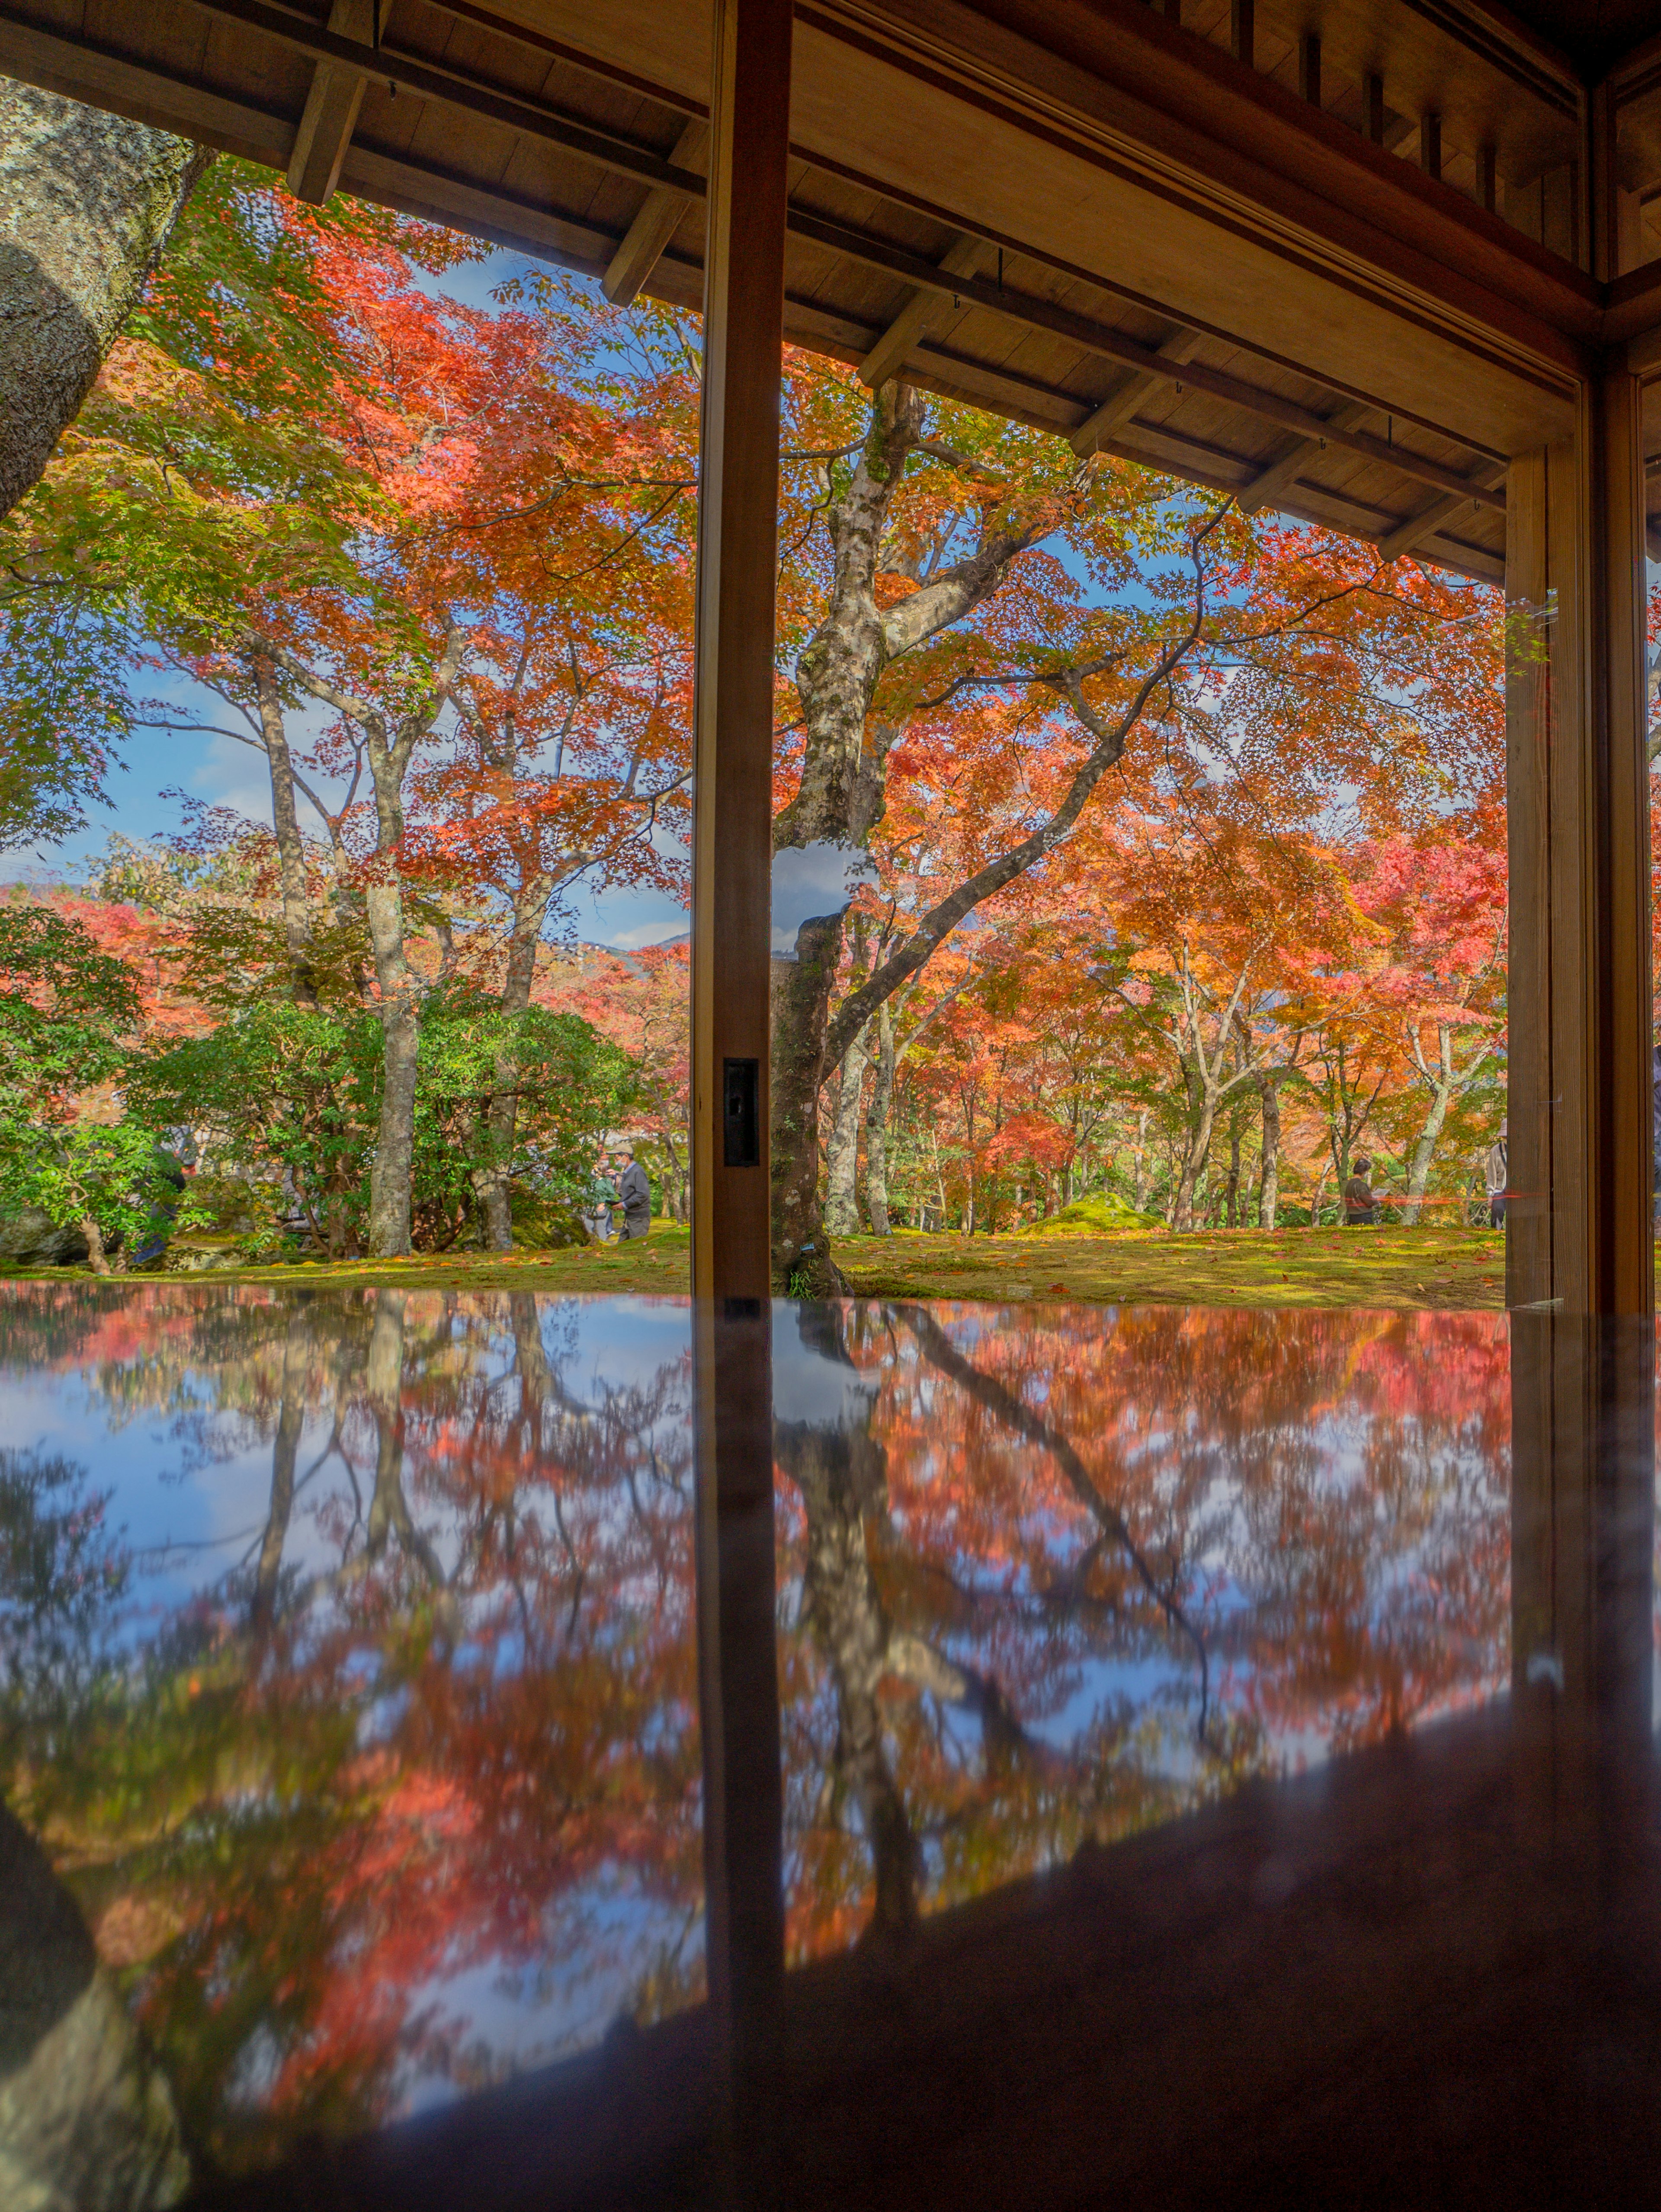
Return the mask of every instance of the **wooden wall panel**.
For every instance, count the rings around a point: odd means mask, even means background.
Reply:
[[[1549,588],[1547,552],[1548,472],[1546,450],[1539,448],[1512,465],[1507,475],[1506,598],[1510,634],[1506,684],[1509,881],[1511,884],[1508,975],[1508,1107],[1510,1192],[1507,1212],[1506,1300],[1513,1309],[1550,1298],[1554,1275],[1552,1243],[1551,933],[1545,889],[1550,879],[1550,837],[1548,632],[1542,621]]]
[[[1512,1307],[1551,1303],[1568,1314],[1648,1315],[1653,1309],[1649,837],[1645,714],[1642,450],[1639,383],[1621,365],[1585,386],[1575,437],[1520,458],[1508,471],[1507,592],[1512,629],[1507,689],[1511,914],[1509,1016],[1511,1176],[1506,1297]]]

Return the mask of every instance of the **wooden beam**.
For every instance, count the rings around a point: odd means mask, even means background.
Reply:
[[[940,321],[944,310],[942,295],[933,290],[916,289],[860,365],[860,378],[873,390],[896,374],[913,349]],[[977,237],[961,235],[939,262],[941,275],[953,278],[974,276],[994,251]]]
[[[638,295],[692,202],[686,194],[662,186],[650,193],[635,217],[601,279],[601,289],[612,304],[629,305]],[[702,119],[695,118],[685,125],[669,156],[678,168],[696,172],[703,167],[709,144],[709,127]]]
[[[265,166],[283,168],[293,142],[293,121],[210,90],[169,69],[138,63],[94,41],[69,39],[13,19],[0,7],[0,72],[36,87],[159,129],[171,131]]]
[[[1255,0],[1231,0],[1230,15],[1231,46],[1236,58],[1250,68],[1255,65]]]
[[[1270,505],[1294,483],[1301,471],[1329,441],[1324,437],[1300,438],[1261,471],[1239,494],[1237,501],[1243,513],[1252,514]],[[1362,403],[1349,403],[1339,408],[1329,420],[1329,429],[1335,439],[1356,428],[1375,410]]]
[[[774,646],[791,20],[790,0],[716,0],[715,94],[710,124],[697,609],[694,867],[692,922],[693,1286],[697,1297],[767,1299],[771,1289],[768,1114]],[[753,1087],[748,1109],[755,1156],[738,1159],[726,1141],[725,1091],[730,1071]]]
[[[691,1017],[693,1368],[706,1957],[723,2122],[715,2193],[721,2201],[771,2205],[783,2008],[782,1798],[776,1665],[770,1316],[770,1215],[768,1127],[773,727],[781,386],[793,18],[792,0],[714,0],[696,608]]]
[[[1087,457],[1114,433],[1129,421],[1149,394],[1160,387],[1162,380],[1151,373],[1139,371],[1129,374],[1073,434],[1071,443],[1080,457]],[[1161,361],[1173,364],[1184,363],[1202,341],[1200,334],[1185,329],[1177,331],[1159,349]]]
[[[955,295],[1009,319],[1068,339],[1080,349],[1169,381],[1176,381],[1244,409],[1317,443],[1336,444],[1439,489],[1457,491],[1499,511],[1504,511],[1504,493],[1475,487],[1460,472],[1413,450],[1340,424],[1342,410],[1330,418],[1224,372],[1192,362],[1179,367],[1162,361],[1157,350],[1053,302],[973,277],[952,279],[922,257],[799,209],[790,217],[791,233],[871,266],[908,276],[916,286]],[[1366,412],[1382,411],[1375,403],[1360,403]]]
[[[328,60],[316,64],[288,167],[287,183],[295,197],[311,204],[325,204],[338,187],[342,163],[356,126],[368,80],[362,73]],[[384,27],[391,0],[333,0],[326,27],[335,35],[368,44],[378,42],[379,27]]]
[[[1437,497],[1418,514],[1409,518],[1378,542],[1379,557],[1387,564],[1422,544],[1425,540],[1456,520],[1473,520],[1482,512],[1472,502],[1451,493]]]

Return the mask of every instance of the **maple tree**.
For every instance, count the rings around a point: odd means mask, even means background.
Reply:
[[[1189,1226],[1220,1110],[1233,1157],[1220,1202],[1241,1217],[1239,1149],[1249,1092],[1262,1125],[1261,1205],[1272,1225],[1279,1203],[1281,1097],[1296,1110],[1325,1077],[1341,1169],[1366,1123],[1348,1017],[1392,1096],[1423,1073],[1362,978],[1381,967],[1355,888],[1380,840],[1431,854],[1475,831],[1492,847],[1503,779],[1503,634],[1494,597],[1406,564],[1384,571],[1367,550],[1318,531],[1214,518],[1171,486],[1110,464],[1071,473],[1007,428],[972,451],[951,409],[929,420],[878,396],[866,456],[840,477],[828,464],[824,611],[800,650],[785,772],[800,776],[777,817],[776,844],[856,845],[871,865],[837,912],[802,927],[794,973],[775,994],[775,1244],[781,1279],[811,1287],[825,1227],[851,1227],[867,1066],[875,1058],[888,1116],[908,1013],[984,1072],[996,1061],[1012,1100],[1032,1074],[1010,1031],[989,1057],[970,1050],[1035,1006],[1091,1023],[1107,966],[1166,977],[1183,1091],[1166,1206],[1175,1226]],[[1030,1096],[1014,1117],[958,1084],[955,1114],[965,1161],[989,1142],[1028,1186],[1068,1181],[1071,1149]],[[1080,915],[1098,932],[1069,993],[1037,972],[1056,932],[1074,941]],[[968,925],[987,980],[970,988],[949,946]],[[1152,1110],[1144,1073],[1093,1124]],[[821,1170],[816,1093],[824,1074],[837,1083]],[[885,1129],[872,1216],[889,1215]],[[1417,1207],[1441,1122],[1412,1172]],[[943,991],[918,979],[943,959]]]
[[[676,864],[652,833],[672,818],[684,783],[687,563],[654,542],[682,519],[694,472],[662,449],[675,424],[651,404],[660,369],[648,346],[624,375],[597,330],[551,279],[486,313],[435,295],[420,280],[477,250],[426,226],[340,203],[319,214],[222,162],[198,197],[141,318],[116,350],[60,461],[14,518],[9,616],[21,646],[47,609],[74,605],[58,664],[33,669],[29,712],[60,708],[72,681],[109,722],[203,726],[131,698],[128,678],[156,658],[217,695],[268,764],[289,994],[301,1009],[320,1004],[314,961],[321,892],[329,929],[357,925],[369,955],[357,992],[378,1026],[380,1060],[367,1233],[373,1252],[411,1248],[423,1011],[430,993],[458,970],[497,1002],[493,1072],[478,1112],[472,1184],[492,1243],[510,1242],[508,1182],[522,1093],[538,1063],[526,1039],[534,952],[553,900],[578,877],[671,880]],[[306,702],[334,718],[300,758],[291,724]],[[82,732],[82,780],[97,780],[101,731]],[[322,868],[300,825],[304,802],[326,841]],[[345,782],[344,806],[317,789],[319,778]],[[436,959],[416,944],[437,925]]]
[[[784,357],[775,896],[792,908],[793,956],[776,963],[773,1075],[776,1276],[782,1288],[833,1285],[830,1237],[910,1218],[989,1229],[1092,1197],[1159,1211],[1174,1227],[1316,1215],[1362,1142],[1398,1149],[1404,1212],[1459,1200],[1432,1185],[1448,1146],[1480,1144],[1500,1073],[1504,630],[1495,595],[1321,531],[1238,512],[1104,454],[1084,464],[1051,438],[790,350]],[[261,756],[271,793],[269,831],[195,814],[162,933],[177,1068],[227,1102],[238,1060],[294,1084],[295,1127],[267,1159],[309,1180],[318,1241],[386,1255],[468,1232],[503,1250],[549,1110],[549,1012],[576,1013],[632,1061],[631,1120],[684,1212],[688,1103],[679,955],[559,947],[562,907],[579,885],[684,890],[697,411],[696,324],[660,308],[607,309],[573,280],[528,273],[472,307],[441,281],[475,246],[342,197],[319,212],[227,161],[199,186],[159,273],[45,482],[3,524],[8,726],[57,745],[37,822],[59,826],[96,798],[124,729],[210,726]],[[207,714],[141,696],[157,666],[217,700]]]

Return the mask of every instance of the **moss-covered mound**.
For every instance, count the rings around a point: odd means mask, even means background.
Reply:
[[[1130,1231],[1164,1231],[1165,1224],[1157,1217],[1139,1212],[1115,1193],[1094,1193],[1073,1202],[1050,1218],[1033,1224],[1029,1233],[1034,1237],[1067,1235],[1097,1237]]]

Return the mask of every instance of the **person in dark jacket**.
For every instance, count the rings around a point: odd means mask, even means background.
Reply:
[[[649,1182],[643,1168],[636,1162],[631,1147],[625,1147],[620,1156],[624,1164],[617,1182],[624,1209],[624,1236],[630,1238],[645,1237],[649,1233],[651,1217],[651,1197]]]
[[[1353,1161],[1351,1176],[1345,1182],[1342,1193],[1347,1225],[1376,1225],[1379,1217],[1378,1203],[1368,1180],[1372,1164],[1369,1156],[1360,1156]]]

